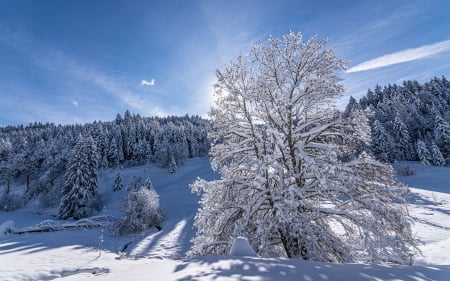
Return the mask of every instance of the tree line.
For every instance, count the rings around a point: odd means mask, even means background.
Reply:
[[[366,95],[358,101],[351,97],[344,114],[348,116],[353,110],[364,110],[369,119],[371,128],[372,142],[368,148],[380,161],[389,162],[399,160],[420,161],[426,164],[431,164],[440,166],[448,164],[450,156],[450,83],[445,77],[439,78],[435,77],[428,82],[421,84],[414,80],[403,81],[402,85],[390,84],[383,87],[376,85],[374,89],[369,89]]]
[[[50,123],[33,123],[27,126],[23,125],[0,127],[0,184],[4,194],[9,194],[12,186],[23,186],[25,199],[44,197],[51,193],[59,194],[64,182],[64,176],[69,164],[71,153],[80,137],[92,140],[92,144],[95,149],[96,169],[134,166],[150,163],[170,169],[174,162],[180,165],[188,158],[207,156],[210,146],[207,135],[210,130],[210,125],[209,121],[198,116],[168,117],[142,117],[138,114],[132,114],[127,110],[124,115],[117,114],[115,121],[96,121],[88,124],[58,125]]]

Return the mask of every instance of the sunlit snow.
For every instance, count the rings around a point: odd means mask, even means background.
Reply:
[[[198,204],[198,195],[191,192],[188,186],[198,177],[210,180],[218,177],[210,168],[208,159],[191,159],[174,174],[170,174],[165,170],[150,166],[146,166],[120,170],[123,180],[127,182],[134,177],[151,178],[154,186],[160,197],[161,205],[167,212],[167,218],[161,231],[151,229],[141,235],[118,237],[111,236],[107,229],[99,228],[79,230],[66,230],[40,233],[4,234],[4,230],[11,227],[22,228],[33,226],[45,220],[59,221],[54,216],[55,209],[38,213],[35,208],[29,207],[13,212],[0,212],[0,280],[118,280],[181,280],[318,280],[322,281],[341,280],[450,280],[450,168],[423,166],[417,163],[395,163],[396,170],[408,164],[415,172],[413,176],[398,178],[411,186],[409,212],[414,219],[413,232],[422,242],[420,248],[424,255],[417,257],[414,266],[321,263],[281,258],[264,259],[256,257],[226,256],[188,258],[186,254],[190,247],[190,240],[195,234],[193,221]],[[120,203],[127,190],[111,192],[116,171],[108,170],[101,173],[99,181],[102,199],[106,206],[100,215],[120,216]]]

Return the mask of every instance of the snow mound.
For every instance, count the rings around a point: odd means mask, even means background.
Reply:
[[[14,221],[10,220],[9,220],[7,221],[6,221],[1,224],[0,225],[0,237],[4,235],[5,234],[9,233],[14,227]]]
[[[247,238],[243,237],[236,237],[233,242],[232,246],[230,250],[230,256],[245,256],[256,257],[257,255],[256,253],[251,246],[248,241]]]

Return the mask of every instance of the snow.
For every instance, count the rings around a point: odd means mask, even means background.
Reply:
[[[248,240],[244,237],[236,237],[234,240],[230,250],[230,256],[246,256],[253,257],[257,256],[255,252],[251,246]]]
[[[151,229],[140,235],[118,237],[110,235],[106,228],[91,228],[40,233],[4,234],[0,231],[0,280],[106,280],[110,281],[129,280],[137,281],[150,280],[304,280],[336,281],[345,280],[409,280],[413,281],[424,280],[446,281],[450,279],[450,167],[436,167],[424,166],[418,163],[398,163],[393,166],[397,169],[403,165],[409,165],[416,173],[411,176],[398,178],[411,187],[409,211],[414,220],[413,231],[422,242],[420,248],[423,252],[423,256],[418,258],[413,266],[357,264],[338,264],[313,262],[294,259],[247,257],[240,256],[186,257],[186,252],[191,248],[190,239],[196,234],[192,226],[199,199],[198,195],[191,193],[188,185],[198,177],[210,180],[218,177],[210,168],[208,159],[190,159],[173,174],[165,170],[150,166],[146,166],[120,170],[124,185],[124,190],[112,192],[113,181],[118,171],[108,170],[102,173],[99,179],[101,197],[106,207],[99,215],[119,217],[120,213],[119,209],[128,183],[136,176],[146,179],[149,175],[160,198],[161,206],[167,209],[167,218],[161,231]],[[22,228],[34,226],[46,220],[62,224],[71,221],[59,221],[53,216],[55,209],[40,213],[30,206],[14,212],[0,212],[0,230],[11,226]]]
[[[7,234],[14,226],[14,221],[10,220],[9,220],[0,224],[0,237],[1,237]]]

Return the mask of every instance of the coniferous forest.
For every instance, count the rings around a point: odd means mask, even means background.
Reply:
[[[160,118],[156,117],[149,118],[132,114],[127,110],[124,115],[117,114],[115,121],[96,121],[92,123],[81,125],[62,125],[35,123],[25,126],[9,126],[0,128],[0,180],[2,205],[11,210],[18,208],[30,200],[38,199],[42,207],[53,207],[58,204],[68,171],[75,169],[90,169],[87,167],[75,167],[85,162],[85,166],[94,165],[94,169],[128,167],[152,163],[170,169],[174,162],[181,166],[187,158],[207,156],[210,146],[207,136],[210,129],[210,122],[197,116],[171,117]],[[95,153],[94,157],[79,156],[83,143],[88,143],[90,147],[89,151]],[[11,188],[23,187],[24,198],[13,198],[18,193],[10,192]],[[70,163],[77,159],[82,159],[76,163]],[[88,159],[93,159],[94,163],[89,163]]]
[[[97,169],[137,166],[148,163],[152,163],[170,170],[174,164],[182,165],[187,158],[208,156],[210,145],[208,134],[211,128],[210,121],[197,116],[169,117],[142,117],[126,111],[123,116],[118,113],[114,121],[97,121],[87,124],[58,125],[50,123],[34,123],[27,125],[0,127],[0,183],[2,187],[2,204],[11,209],[16,209],[31,199],[38,199],[43,208],[58,205],[72,153],[80,137],[85,139],[92,138],[96,153]],[[384,86],[377,85],[358,101],[352,96],[342,116],[348,119],[357,112],[366,116],[371,128],[371,141],[369,145],[365,144],[361,149],[367,151],[381,161],[390,162],[401,160],[418,161],[432,165],[447,165],[450,158],[450,82],[444,76],[422,84],[414,80],[403,81],[402,85],[391,84]],[[25,197],[15,201],[13,195],[8,196],[12,185],[22,186]]]
[[[369,120],[371,128],[372,140],[371,144],[367,149],[373,153],[380,161],[391,162],[399,160],[418,161],[427,164],[441,166],[448,164],[450,155],[450,81],[443,77],[439,78],[435,77],[428,82],[422,84],[413,80],[404,81],[401,85],[392,84],[382,87],[377,84],[373,90],[369,89],[366,95],[357,102],[352,96],[343,115],[348,117],[352,111],[359,109],[364,111]]]

